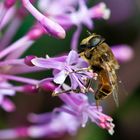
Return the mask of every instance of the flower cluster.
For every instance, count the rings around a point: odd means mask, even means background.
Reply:
[[[73,36],[71,46],[72,49],[76,49],[78,41],[78,39],[82,29],[82,25],[85,25],[87,28],[92,30],[93,28],[93,19],[108,19],[110,15],[110,10],[106,7],[105,3],[100,3],[95,6],[88,8],[86,4],[88,2],[85,0],[69,0],[66,2],[62,1],[64,0],[59,0],[59,5],[57,0],[53,0],[53,2],[50,1],[52,0],[45,1],[41,0],[37,3],[39,3],[39,7],[45,14],[47,11],[47,16],[51,18],[61,25],[64,29],[68,30],[69,29],[73,26],[76,26],[77,28]],[[78,6],[78,11],[77,9]]]
[[[42,82],[44,83],[44,82],[49,80],[52,79],[55,84],[59,85],[54,91],[54,95],[65,92],[70,90],[73,91],[77,91],[75,90],[79,88],[81,92],[82,91],[86,90],[86,88],[84,85],[84,80],[89,79],[94,77],[94,73],[92,71],[90,72],[83,70],[86,69],[88,65],[85,61],[81,59],[76,51],[72,50],[68,55],[68,56],[49,58],[34,58],[31,60],[32,64],[38,67],[49,69],[53,69],[53,77],[48,79],[48,78],[45,79],[39,83],[39,85],[42,85]],[[70,80],[70,86],[66,85],[65,81],[68,76]],[[63,90],[65,91],[62,91]]]
[[[63,106],[55,108],[52,112],[38,115],[36,114],[29,114],[28,120],[34,124],[30,126],[21,126],[12,129],[0,130],[0,139],[12,139],[24,137],[40,138],[41,137],[57,137],[67,133],[74,135],[82,125],[83,128],[89,119],[103,129],[107,129],[110,134],[113,134],[114,125],[112,122],[112,118],[104,114],[100,105],[98,109],[94,103],[89,103],[88,98],[84,93],[88,91],[94,91],[94,89],[87,89],[86,85],[86,81],[91,78],[97,79],[97,74],[88,69],[88,64],[81,58],[77,52],[78,41],[83,25],[84,25],[89,29],[94,29],[93,22],[94,19],[108,19],[110,15],[110,11],[103,2],[100,3],[92,7],[87,7],[87,0],[38,0],[37,2],[34,0],[23,0],[19,1],[13,0],[2,0],[0,3],[0,71],[0,107],[9,112],[14,111],[16,107],[9,97],[10,96],[15,97],[17,92],[32,94],[37,94],[39,89],[42,89],[46,91],[51,91],[53,95],[57,95],[64,102]],[[21,57],[23,53],[33,45],[38,39],[44,35],[48,35],[55,38],[64,39],[66,35],[66,31],[67,31],[76,26],[76,30],[73,35],[71,45],[71,51],[67,54],[55,57],[49,57],[49,53],[44,59],[33,55],[26,56],[25,58]],[[28,14],[31,14],[34,18],[34,23],[30,28],[25,35],[13,42],[13,38]],[[48,69],[52,69],[52,77],[46,77],[43,79],[38,80],[31,78],[22,76],[21,74],[29,73],[48,70]],[[119,47],[114,46],[113,51],[119,60],[126,61],[130,59],[133,55],[132,50],[126,45],[122,45],[121,53],[124,49],[129,52],[129,55],[116,55],[121,52],[117,50]],[[14,84],[18,81],[18,85]]]
[[[114,126],[115,125],[111,122],[113,121],[111,117],[106,115],[102,113],[102,107],[99,106],[97,110],[97,106],[93,104],[89,104],[87,96],[86,96],[82,94],[71,94],[69,95],[65,93],[64,93],[60,95],[60,97],[64,102],[66,105],[63,106],[55,109],[52,113],[47,113],[38,115],[34,114],[30,114],[28,117],[29,121],[36,124],[28,127],[27,126],[23,126],[19,128],[11,129],[0,131],[0,135],[2,139],[7,139],[11,138],[13,139],[19,137],[26,137],[28,136],[33,138],[48,137],[56,137],[61,136],[66,132],[72,135],[75,135],[78,130],[81,126],[84,128],[89,118],[92,122],[96,124],[100,127],[104,129],[107,129],[108,131],[111,135],[115,132],[113,130]]]

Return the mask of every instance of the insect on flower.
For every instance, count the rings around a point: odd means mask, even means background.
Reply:
[[[96,92],[95,93],[95,98],[97,106],[98,106],[100,100],[101,100],[107,97],[108,95],[113,94],[113,97],[117,106],[118,106],[118,90],[117,79],[116,70],[119,69],[119,65],[109,46],[105,43],[105,39],[100,36],[93,33],[91,34],[90,32],[90,35],[86,38],[83,39],[80,44],[80,56],[84,59],[89,63],[89,69],[94,70],[92,71],[98,74],[98,75],[97,79],[99,84],[98,83],[98,88]],[[93,82],[89,82],[93,79],[89,79],[86,84],[86,86],[89,88],[87,89],[91,88],[91,84],[89,84]]]

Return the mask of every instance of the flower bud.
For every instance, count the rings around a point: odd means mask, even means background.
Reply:
[[[25,85],[23,88],[23,90],[27,93],[34,93],[38,92],[38,90],[36,86],[34,85]]]
[[[9,8],[13,6],[16,2],[16,0],[5,0],[4,5],[6,8]]]
[[[30,56],[26,56],[24,60],[24,63],[29,66],[34,66],[32,62],[31,61],[31,60],[37,57],[33,55],[28,55]]]
[[[38,86],[41,88],[45,91],[54,91],[56,87],[55,86],[52,82],[46,81],[44,82],[43,82]]]

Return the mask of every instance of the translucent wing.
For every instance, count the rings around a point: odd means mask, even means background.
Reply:
[[[106,61],[102,60],[103,61],[103,65],[104,65],[108,75],[109,79],[111,85],[113,90],[112,91],[113,98],[117,107],[119,107],[119,100],[118,95],[119,91],[118,86],[118,82],[116,72],[114,68],[112,68],[109,62],[104,62]]]
[[[114,70],[110,72],[108,70],[108,73],[109,79],[113,89],[112,92],[113,98],[117,107],[119,107],[119,101],[118,92],[119,94],[118,82],[116,72]]]
[[[112,93],[116,106],[119,107],[119,103],[118,92],[119,92],[118,88],[118,84],[116,83],[114,87],[113,85],[113,92]]]

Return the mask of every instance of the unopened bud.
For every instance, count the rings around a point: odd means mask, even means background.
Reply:
[[[55,86],[52,82],[48,81],[44,81],[46,82],[43,82],[38,86],[45,91],[54,91],[56,87]]]
[[[31,60],[37,57],[33,55],[28,55],[30,56],[26,56],[24,60],[24,63],[29,66],[34,66],[32,62],[31,61]]]
[[[13,6],[16,2],[16,0],[5,0],[4,5],[6,8],[9,8]]]
[[[34,85],[25,85],[24,87],[24,91],[27,93],[34,93],[38,92],[38,90],[36,86]]]

